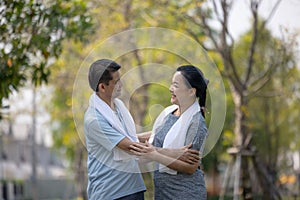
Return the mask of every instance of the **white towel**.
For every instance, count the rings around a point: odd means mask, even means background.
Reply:
[[[196,101],[183,113],[182,113],[178,120],[175,122],[168,132],[164,140],[163,147],[164,148],[180,148],[184,146],[186,135],[191,122],[193,117],[196,113],[200,111],[200,107],[197,101]],[[152,134],[149,140],[150,143],[152,143],[154,138],[154,136],[163,123],[166,116],[174,111],[179,107],[175,105],[173,105],[164,109],[158,117],[155,122],[152,130]],[[161,172],[165,172],[173,175],[177,174],[177,171],[171,169],[165,166],[160,164],[159,167],[159,171]]]
[[[93,93],[90,98],[89,101],[89,105],[99,111],[110,124],[111,126],[123,135],[130,139],[131,141],[138,142],[138,139],[136,134],[136,130],[133,118],[124,104],[120,99],[115,98],[114,101],[115,106],[124,121],[124,126],[125,124],[126,128],[125,130],[121,122],[109,105],[102,100],[101,98],[96,95],[96,93]],[[117,147],[113,149],[114,156],[114,160],[118,161],[131,159],[136,158]]]

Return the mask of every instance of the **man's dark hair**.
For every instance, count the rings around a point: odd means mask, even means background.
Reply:
[[[121,66],[114,62],[115,63],[111,63],[105,70],[100,78],[98,84],[96,84],[99,85],[101,83],[103,83],[107,85],[109,84],[109,81],[113,79],[112,74],[114,72],[118,71],[121,67]],[[98,86],[97,87],[96,92],[98,92]]]
[[[90,86],[94,91],[98,92],[98,87],[99,83],[103,83],[108,85],[109,81],[112,80],[112,73],[118,71],[121,67],[120,65],[113,61],[108,59],[102,59],[96,61],[90,66],[89,73],[88,77]]]

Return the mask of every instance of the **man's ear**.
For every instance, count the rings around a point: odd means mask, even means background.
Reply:
[[[104,83],[99,83],[98,88],[99,93],[100,92],[104,92],[105,91],[105,87]]]

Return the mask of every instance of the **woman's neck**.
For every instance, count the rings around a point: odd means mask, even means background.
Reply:
[[[186,102],[179,105],[178,105],[179,107],[178,108],[174,113],[175,116],[179,116],[183,114],[191,105],[193,105],[196,99],[191,99],[193,100],[187,101]]]

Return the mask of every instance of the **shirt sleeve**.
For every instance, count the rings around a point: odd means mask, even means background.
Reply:
[[[207,136],[207,129],[205,119],[201,116],[201,112],[194,117],[193,118],[190,126],[188,129],[185,145],[191,144],[192,142],[192,149],[200,151],[202,151],[204,147],[206,138]]]
[[[99,144],[109,151],[111,151],[125,136],[123,135],[111,126],[105,118],[99,113],[97,113],[97,118],[95,118],[91,121],[90,122],[87,128],[88,130],[87,137],[90,142]]]

